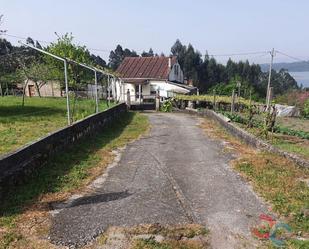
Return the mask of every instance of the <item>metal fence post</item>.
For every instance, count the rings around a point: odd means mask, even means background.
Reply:
[[[235,90],[233,90],[232,93],[231,108],[231,113],[234,113],[234,110],[235,106],[234,108],[235,102]]]

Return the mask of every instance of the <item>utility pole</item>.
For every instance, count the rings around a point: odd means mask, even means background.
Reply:
[[[107,90],[108,88],[108,97],[107,95],[108,99],[108,106],[110,106],[110,75],[108,75]]]
[[[273,63],[273,59],[275,55],[275,52],[274,47],[270,53],[271,55],[271,60],[269,70],[269,75],[268,80],[267,91],[266,100],[267,110],[269,109],[270,103],[270,90],[271,76]]]

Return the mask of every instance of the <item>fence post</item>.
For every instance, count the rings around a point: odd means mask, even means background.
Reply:
[[[159,111],[160,109],[160,94],[158,89],[156,92],[155,105],[156,111]]]
[[[270,107],[272,102],[273,96],[273,87],[270,87],[269,90],[269,103],[268,101],[269,105]]]
[[[131,102],[130,91],[131,90],[127,89],[127,105],[130,110]]]
[[[216,92],[217,91],[213,90],[213,109],[216,110]]]
[[[232,91],[231,107],[231,113],[234,113],[235,107],[235,90]]]

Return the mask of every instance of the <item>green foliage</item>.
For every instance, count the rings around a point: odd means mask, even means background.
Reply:
[[[281,126],[279,125],[275,125],[273,131],[273,132],[282,134],[287,135],[299,137],[303,139],[309,139],[309,132],[304,131],[294,130],[290,128]],[[248,119],[236,113],[225,112],[221,112],[224,116],[228,117],[231,121],[238,123],[247,125],[248,123]],[[254,119],[252,121],[252,126],[256,128],[258,128],[262,130],[268,129],[267,127],[263,127],[265,126],[264,122]]]
[[[214,92],[219,95],[224,95],[231,96],[233,90],[236,90],[236,83],[234,82],[232,82],[228,84],[222,83],[217,84],[212,87],[208,90],[208,93],[212,94]]]
[[[176,95],[175,99],[178,100],[197,101],[213,102],[214,100],[214,95]],[[216,95],[216,103],[222,103],[231,104],[232,99],[231,98],[230,96],[218,95]],[[247,106],[250,104],[250,100],[245,99],[241,97],[240,99],[239,97],[239,103],[243,105]]]
[[[56,43],[52,43],[47,49],[50,53],[57,55],[63,58],[68,58],[78,62],[87,64],[88,65],[92,65],[93,63],[90,53],[85,46],[75,45],[73,42],[73,36],[67,33],[63,36],[59,38]],[[68,68],[68,76],[69,82],[73,87],[77,87],[78,83],[79,85],[83,82],[91,80],[93,77],[93,73],[87,69],[81,67],[73,63],[69,63]],[[46,55],[44,59],[50,66],[57,69],[63,79],[63,63],[52,58]]]
[[[154,57],[155,56],[153,51],[151,47],[148,52],[143,51],[141,55],[143,57]]]
[[[309,132],[303,131],[294,130],[286,127],[279,126],[275,126],[275,130],[274,131],[278,133],[284,134],[286,135],[295,136],[305,139],[309,139]]]
[[[204,59],[201,58],[201,54],[190,44],[187,46],[182,44],[179,39],[175,43],[171,49],[171,54],[177,56],[179,63],[184,71],[184,75],[188,80],[192,80],[194,85],[198,87],[201,93],[205,93],[207,92],[218,84],[221,84],[217,87],[219,93],[223,95],[230,94],[234,87],[231,81],[233,81],[236,77],[242,84],[242,96],[249,97],[251,89],[252,94],[252,98],[256,100],[265,98],[268,75],[268,73],[262,71],[259,65],[249,63],[248,60],[244,62],[243,61],[235,62],[229,59],[226,66],[219,63],[212,57],[208,56],[207,51]],[[298,89],[297,83],[289,73],[285,70],[280,70],[279,72],[273,71],[272,74],[272,84],[275,95],[283,93],[291,89]]]
[[[172,110],[172,100],[167,100],[164,102],[163,103],[161,107],[161,111],[164,112],[171,112]]]
[[[125,57],[136,57],[138,56],[136,52],[133,49],[132,51],[127,48],[125,49],[123,49],[121,45],[117,45],[116,49],[115,50],[110,52],[109,59],[109,65],[112,70],[116,70]]]

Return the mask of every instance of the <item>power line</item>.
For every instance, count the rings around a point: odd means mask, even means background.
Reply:
[[[261,54],[265,55],[269,53],[269,51],[260,51],[258,52],[249,52],[239,53],[223,54],[210,54],[207,56],[218,57],[226,57],[231,56],[229,57],[235,56],[250,55],[254,55]]]
[[[303,59],[302,59],[292,56],[289,55],[280,51],[276,50],[276,52],[292,59],[300,62],[304,62],[309,64],[309,61],[307,61]]]
[[[14,35],[6,33],[5,34],[1,34],[3,35],[14,38],[25,40],[27,40],[27,38],[25,37]],[[34,40],[39,42],[42,43],[49,44],[53,42],[51,42],[42,40],[38,40],[34,39]],[[30,38],[32,39],[31,36]]]
[[[226,57],[250,55],[264,54],[262,55],[269,53],[269,51],[258,51],[256,52],[250,52],[238,53],[220,54],[208,54],[208,56],[215,57]],[[108,50],[110,49],[95,48],[91,48],[91,47],[86,49],[93,51],[97,51],[105,53],[109,53],[112,49]],[[25,40],[28,38],[20,36],[6,33],[2,35],[5,35],[9,37]],[[49,44],[53,42],[49,41],[39,40],[33,39],[39,42]],[[206,55],[205,53],[204,57]]]
[[[207,55],[211,57],[226,57],[243,56],[256,55],[260,55],[262,56],[253,57],[256,58],[263,57],[269,54],[271,52],[269,51],[258,51],[254,52],[249,52],[237,53],[217,54],[201,54],[201,56],[205,56]],[[302,62],[309,63],[309,61],[308,61],[292,56],[289,55],[280,51],[276,50],[275,52],[276,52],[292,59],[297,61]],[[25,37],[20,36],[6,33],[1,34],[1,35],[10,37],[18,39],[27,40],[27,38]],[[96,51],[106,53],[111,53],[109,52],[113,50],[106,49],[96,48],[86,48],[91,51]],[[54,42],[42,40],[33,39],[36,41],[47,44],[53,43]],[[6,56],[9,54],[0,56],[1,57]]]
[[[20,36],[16,35],[9,34],[7,33],[3,33],[5,34],[1,34],[3,35],[14,38],[23,40],[27,40],[27,38],[25,37]],[[93,51],[97,51],[107,53],[108,53],[112,50],[97,48],[86,48],[89,50]],[[54,42],[50,41],[47,41],[34,39],[34,40],[39,42],[41,43],[50,44]],[[30,38],[32,39],[31,36]]]

